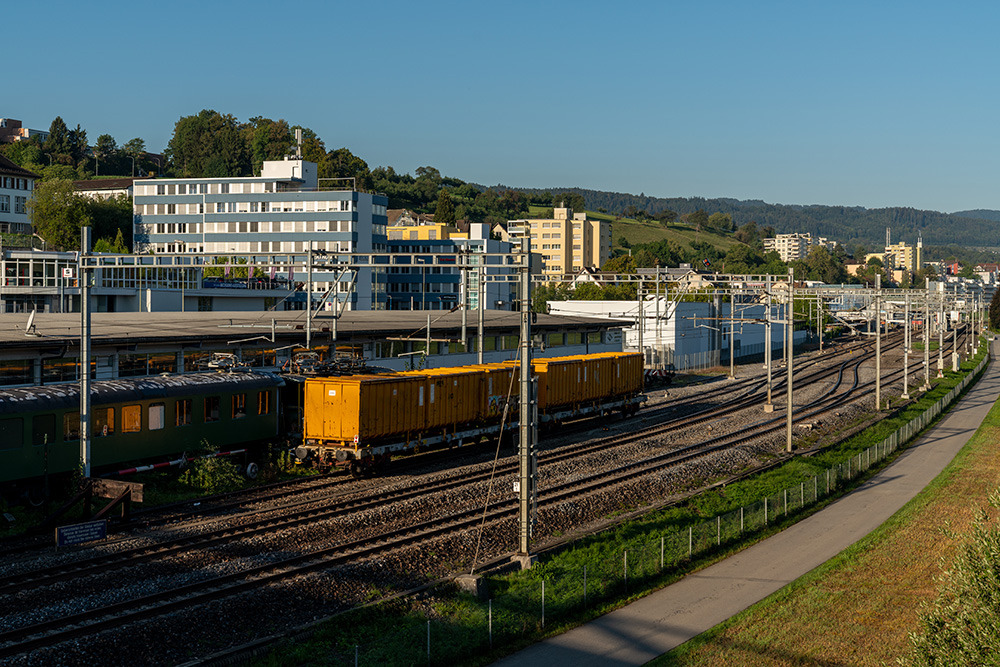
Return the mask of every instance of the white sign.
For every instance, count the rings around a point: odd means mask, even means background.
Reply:
[[[62,277],[65,278],[73,278],[73,269],[69,267],[67,267],[62,269]]]

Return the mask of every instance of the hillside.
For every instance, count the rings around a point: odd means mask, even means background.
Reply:
[[[629,205],[652,215],[667,208],[683,215],[702,209],[709,213],[720,212],[731,214],[737,226],[753,221],[760,227],[772,226],[777,233],[805,232],[838,241],[850,249],[859,244],[874,248],[884,244],[886,227],[891,229],[892,239],[915,243],[919,234],[926,246],[956,246],[980,249],[995,249],[1000,247],[1000,211],[974,211],[952,214],[902,207],[871,209],[859,207],[769,204],[759,200],[684,198],[661,198],[576,188],[548,188],[549,192],[574,192],[583,195],[588,210],[604,209],[610,214],[621,215]],[[521,189],[527,193],[543,193],[543,189]],[[983,214],[981,219],[970,214]]]

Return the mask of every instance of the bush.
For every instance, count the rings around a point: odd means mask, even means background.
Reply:
[[[980,508],[974,518],[971,534],[961,546],[951,570],[944,573],[942,587],[939,596],[921,620],[922,632],[910,635],[913,649],[911,664],[919,666],[946,665],[959,667],[970,666],[1000,665],[1000,527],[996,518]],[[1000,507],[1000,493],[994,493],[989,500],[994,509]]]
[[[244,480],[237,466],[227,459],[218,457],[196,460],[184,472],[178,480],[183,484],[213,494],[235,490],[242,487]]]

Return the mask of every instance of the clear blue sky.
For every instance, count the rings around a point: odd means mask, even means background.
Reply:
[[[56,115],[87,130],[90,142],[107,132],[120,143],[138,135],[153,152],[165,148],[178,118],[209,108],[244,120],[259,115],[309,127],[332,149],[345,146],[373,167],[391,165],[401,173],[431,164],[444,174],[479,183],[539,187],[573,186],[663,196],[733,197],[778,203],[916,207],[947,211],[1000,207],[997,65],[1000,60],[1000,5],[988,2],[692,2],[656,2],[300,2],[44,3],[30,9],[4,37],[8,69],[0,116],[21,119],[27,126],[45,130]]]

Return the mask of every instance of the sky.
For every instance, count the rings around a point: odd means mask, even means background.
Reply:
[[[520,187],[578,187],[663,197],[729,197],[779,203],[877,207],[904,206],[950,212],[977,208],[1000,209],[998,131],[998,2],[745,1],[573,2],[260,2],[84,3],[59,1],[32,6],[32,20],[4,33],[5,51],[14,56],[0,104],[0,115],[45,131],[56,116],[85,129],[91,143],[107,132],[120,144],[141,136],[150,152],[165,149],[178,119],[209,108],[245,121],[254,115],[280,119],[315,130],[330,151],[345,146],[368,163],[410,173],[426,164],[467,182]]]

